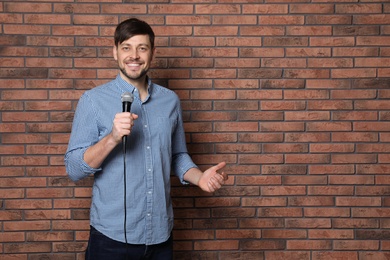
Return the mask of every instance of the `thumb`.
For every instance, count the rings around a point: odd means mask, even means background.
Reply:
[[[221,162],[216,165],[214,167],[216,171],[221,169],[225,167],[226,166],[226,162]]]

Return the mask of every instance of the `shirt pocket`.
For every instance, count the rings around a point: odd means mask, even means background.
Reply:
[[[152,128],[151,131],[154,140],[153,141],[158,143],[160,145],[160,149],[162,149],[166,151],[167,149],[171,150],[172,140],[172,136],[174,132],[175,126],[176,124],[174,119],[166,117],[157,117],[156,120],[151,123]]]

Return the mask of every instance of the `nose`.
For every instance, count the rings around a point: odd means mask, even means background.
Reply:
[[[139,54],[137,49],[132,50],[129,54],[130,58],[134,59],[138,59],[139,58]]]

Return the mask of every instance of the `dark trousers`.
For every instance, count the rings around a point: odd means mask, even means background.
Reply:
[[[127,244],[113,240],[107,237],[101,233],[91,226],[90,235],[85,257],[86,260],[157,260],[173,260],[173,243],[172,234],[167,241],[160,244],[154,245],[141,245]]]

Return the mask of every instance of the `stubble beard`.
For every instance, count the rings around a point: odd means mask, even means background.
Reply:
[[[127,73],[125,69],[126,68],[120,68],[120,70],[124,76],[128,78],[130,80],[138,80],[145,76],[147,74],[148,70],[142,69],[139,75],[132,76]]]

